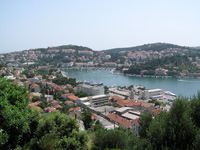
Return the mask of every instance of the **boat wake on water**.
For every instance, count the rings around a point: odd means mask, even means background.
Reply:
[[[183,82],[197,82],[195,81],[183,80],[178,80],[176,81]]]

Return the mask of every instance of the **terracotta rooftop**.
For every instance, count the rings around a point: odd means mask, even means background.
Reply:
[[[37,106],[30,106],[33,107],[43,112],[42,108],[41,108]]]
[[[95,119],[97,118],[97,114],[96,116],[93,112],[92,114],[92,118]]]
[[[156,108],[158,109],[155,109],[151,111],[153,115],[155,115],[161,112],[163,110],[160,108]]]
[[[58,104],[53,107],[55,108],[61,108],[64,107]]]
[[[70,103],[74,103],[71,101],[66,101],[63,103],[69,104]]]
[[[80,107],[74,107],[76,108],[71,108],[67,111],[69,112],[80,111],[81,110]]]
[[[40,104],[42,102],[38,101],[35,101],[37,102],[30,103],[29,106],[36,106]]]
[[[77,101],[78,99],[78,97],[71,95],[73,96],[68,96],[68,98],[74,101]]]
[[[74,94],[73,93],[69,93],[67,94],[63,94],[60,96],[68,96],[66,97],[70,96],[74,96]]]
[[[134,106],[135,102],[133,99],[129,99],[131,100],[118,100],[116,103],[122,107],[129,107]]]
[[[59,102],[55,100],[51,100],[50,103],[57,103]]]
[[[128,128],[132,126],[132,122],[124,118],[117,115],[117,114],[110,113],[106,115],[110,120],[117,122],[117,123],[122,125]]]
[[[32,101],[33,95],[33,93],[30,93],[30,97],[29,97]]]
[[[25,81],[23,82],[25,83],[31,83],[31,81],[29,80]]]
[[[145,102],[140,105],[146,108],[148,108],[152,105],[147,103],[145,103]]]
[[[109,100],[113,99],[118,100],[124,100],[120,97],[115,95],[113,97],[112,95],[109,99]]]
[[[59,112],[59,110],[57,110],[51,107],[48,107],[44,108],[45,111],[50,112]]]
[[[40,86],[37,84],[33,84],[29,87],[34,88]]]

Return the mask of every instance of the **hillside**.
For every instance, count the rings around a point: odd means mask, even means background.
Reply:
[[[169,48],[174,48],[189,49],[193,49],[193,48],[182,46],[172,44],[166,43],[154,43],[150,44],[146,44],[139,46],[131,47],[121,48],[117,48],[105,50],[103,50],[103,52],[110,53],[119,53],[121,51],[134,51],[143,50],[147,51],[151,50],[155,51],[159,51]]]
[[[59,49],[57,50],[67,49],[82,50],[88,50],[92,51],[92,49],[87,47],[81,46],[73,45],[69,44],[71,45],[64,45],[52,47],[44,48],[38,48],[33,50],[39,50],[44,52],[49,49]]]

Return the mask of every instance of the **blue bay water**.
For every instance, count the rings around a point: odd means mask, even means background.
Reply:
[[[71,78],[76,78],[77,81],[84,81],[84,80],[96,82],[103,82],[103,86],[109,86],[107,87],[114,85],[120,86],[139,85],[145,86],[148,89],[159,88],[163,89],[167,91],[170,91],[178,95],[189,97],[197,94],[197,91],[200,90],[200,79],[187,79],[167,78],[161,78],[141,77],[126,76],[120,75],[110,74],[109,71],[103,70],[77,70],[73,69],[71,70],[64,70],[67,72],[67,76]]]

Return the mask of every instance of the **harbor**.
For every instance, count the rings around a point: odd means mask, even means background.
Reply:
[[[61,70],[66,72],[69,78],[76,78],[77,81],[87,81],[99,83],[103,82],[103,86],[107,86],[110,87],[114,85],[117,86],[122,86],[139,85],[143,86],[147,89],[154,89],[159,88],[164,90],[165,91],[169,91],[177,95],[178,96],[190,97],[196,94],[199,89],[200,91],[200,80],[198,79],[187,79],[167,78],[158,78],[144,77],[126,76],[115,74],[110,73],[111,70],[103,70],[105,69],[97,70],[88,70],[84,69],[80,70],[75,69],[71,69],[65,70],[63,69]]]

